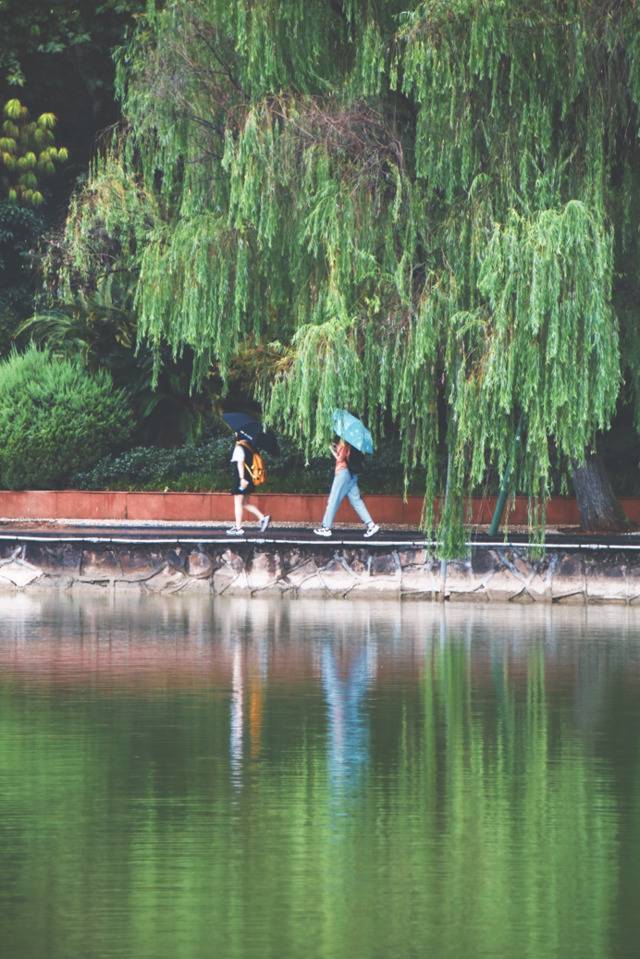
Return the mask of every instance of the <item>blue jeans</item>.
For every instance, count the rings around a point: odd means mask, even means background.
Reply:
[[[348,469],[342,469],[335,475],[330,492],[326,509],[322,524],[326,528],[332,528],[335,516],[342,501],[346,496],[363,523],[370,525],[373,521],[361,497],[357,475],[352,476]]]

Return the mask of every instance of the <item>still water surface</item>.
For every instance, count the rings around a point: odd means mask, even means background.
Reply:
[[[636,957],[640,938],[640,611],[620,609],[446,608],[420,604],[245,600],[82,599],[20,596],[0,599],[0,954],[3,959],[236,959],[344,959]]]

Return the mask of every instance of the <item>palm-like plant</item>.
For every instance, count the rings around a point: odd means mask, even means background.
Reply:
[[[18,328],[15,335],[18,340],[28,337],[39,343],[45,343],[53,354],[65,356],[73,354],[80,355],[88,369],[105,365],[110,367],[123,350],[129,353],[135,351],[136,331],[135,320],[127,305],[130,300],[129,291],[114,290],[113,277],[109,276],[90,296],[79,289],[72,300],[59,306],[39,311],[24,321]]]
[[[112,273],[99,282],[92,293],[77,291],[71,301],[35,313],[17,328],[15,338],[19,341],[31,340],[47,347],[52,354],[65,357],[80,356],[87,369],[93,371],[104,368],[110,372],[115,384],[126,389],[140,426],[139,439],[167,444],[186,439],[191,440],[201,435],[211,410],[211,403],[206,386],[195,394],[191,392],[192,357],[173,358],[163,355],[161,364],[148,344],[138,342],[136,318],[132,308],[133,291]]]

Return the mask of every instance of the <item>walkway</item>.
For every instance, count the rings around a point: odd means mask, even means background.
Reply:
[[[184,543],[210,544],[313,545],[322,548],[349,546],[376,550],[389,547],[436,546],[432,540],[427,540],[421,530],[406,528],[383,529],[374,537],[364,540],[361,527],[336,527],[332,537],[326,539],[315,536],[310,527],[273,525],[263,534],[248,524],[244,537],[228,537],[224,525],[153,523],[138,524],[104,523],[66,523],[42,521],[0,521],[0,540],[16,542],[52,542],[162,544],[170,545]],[[568,533],[548,532],[544,543],[547,549],[608,550],[640,551],[640,532],[611,536],[583,534],[576,530]],[[505,541],[504,536],[490,537],[485,533],[474,531],[469,534],[468,545],[477,548],[493,548],[508,545],[526,545],[530,542],[526,533],[511,531]]]

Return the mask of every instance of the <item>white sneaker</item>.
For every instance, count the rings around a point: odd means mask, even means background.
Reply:
[[[324,527],[320,527],[313,530],[315,535],[323,537],[331,537],[332,533],[331,529]]]
[[[271,515],[266,515],[259,521],[259,530],[262,532],[266,531],[266,530],[270,524],[271,519]]]
[[[226,530],[226,535],[231,536],[243,536],[245,533],[244,529],[232,526]]]
[[[367,527],[364,533],[364,538],[368,538],[373,536],[378,532],[380,528],[378,524],[374,523],[370,523]]]

